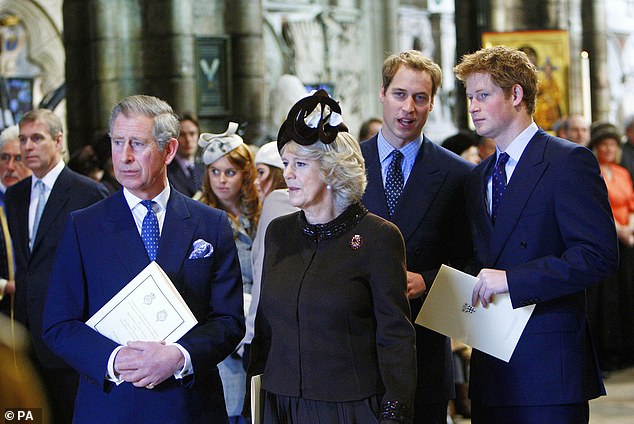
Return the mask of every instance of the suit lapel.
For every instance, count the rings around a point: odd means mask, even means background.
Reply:
[[[148,265],[149,261],[146,251],[130,209],[126,201],[122,189],[107,200],[107,206],[105,209],[105,219],[99,223],[106,238],[110,240],[114,252],[119,258],[121,264],[126,270],[127,274],[133,277],[144,268]]]
[[[491,243],[487,260],[488,264],[494,265],[516,225],[527,202],[547,167],[547,163],[543,159],[548,140],[545,133],[540,130],[530,141],[524,151],[515,169],[507,187],[497,215],[497,219],[492,231]]]
[[[105,213],[106,217],[101,225],[107,238],[111,240],[113,248],[129,275],[134,276],[149,264],[149,259],[135,222],[122,191],[112,196]],[[181,268],[186,255],[190,252],[194,233],[198,221],[191,216],[182,195],[172,188],[161,233],[161,237],[157,257],[157,262],[168,275],[177,275]]]
[[[367,208],[375,214],[389,220],[389,217],[383,183],[382,174],[379,159],[377,143],[377,138],[376,134],[373,138],[363,143],[363,148],[365,155],[365,161],[368,178],[368,184],[363,198],[363,202]]]
[[[64,167],[62,171],[56,180],[52,188],[41,217],[40,222],[33,247],[33,252],[37,251],[42,240],[51,227],[52,223],[56,222],[60,213],[65,210],[65,206],[69,199],[69,191],[72,187],[72,177],[68,168]],[[29,196],[30,199],[30,191]],[[28,209],[27,214],[28,217]]]
[[[426,215],[433,203],[436,196],[441,189],[447,174],[447,170],[442,170],[436,154],[438,147],[425,137],[417,155],[415,162],[395,211],[392,221],[399,227],[406,242],[414,233],[420,222]]]
[[[157,257],[157,261],[168,275],[177,275],[181,269],[187,255],[190,253],[194,235],[199,219],[191,215],[185,201],[184,195],[180,194],[176,190],[172,190],[168,201],[165,219],[161,233],[161,237]],[[178,287],[177,280],[173,283]]]
[[[32,177],[28,177],[23,182],[16,184],[15,189],[20,191],[12,199],[20,199],[16,206],[16,214],[9,219],[16,219],[15,228],[18,232],[17,236],[19,241],[13,239],[14,248],[21,250],[15,253],[23,256],[27,261],[31,254],[29,247],[29,231],[28,222]]]
[[[492,220],[489,212],[488,193],[488,180],[491,175],[493,166],[495,165],[496,159],[496,153],[487,158],[481,168],[481,172],[478,179],[479,185],[478,191],[479,195],[477,199],[475,199],[478,203],[478,209],[482,212],[481,216],[482,220],[486,223],[489,228],[492,228]]]

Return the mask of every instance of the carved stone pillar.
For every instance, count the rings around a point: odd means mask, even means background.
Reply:
[[[165,100],[172,106],[176,113],[196,111],[197,103],[195,80],[193,25],[192,4],[193,0],[148,0],[144,2],[143,37],[143,45],[144,57],[143,64],[144,86],[145,91]]]
[[[610,93],[607,64],[607,55],[608,47],[607,42],[606,15],[605,4],[604,0],[582,0],[582,6],[583,36],[583,43],[584,49],[588,51],[590,60],[591,88],[592,112],[592,117],[593,121],[605,119],[609,119]]]
[[[234,0],[226,3],[226,27],[231,37],[233,80],[234,114],[239,120],[248,122],[244,138],[246,143],[251,143],[257,140],[266,132],[266,97],[264,71],[263,17],[261,0]]]
[[[111,108],[123,97],[135,94],[148,94],[160,97],[172,105],[176,112],[196,111],[196,102],[193,60],[192,11],[191,0],[165,0],[139,1],[117,0],[65,0],[63,8],[65,45],[67,50],[66,73],[68,109],[69,144],[70,150],[92,141],[95,136],[106,131]]]

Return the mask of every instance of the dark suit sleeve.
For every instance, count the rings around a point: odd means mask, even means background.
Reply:
[[[68,220],[62,237],[60,241],[51,274],[43,319],[43,338],[50,348],[74,368],[97,384],[103,384],[106,375],[108,358],[112,352],[118,345],[90,328],[84,322],[88,319],[87,312],[88,308],[87,301],[89,294],[83,266],[73,213]]]
[[[380,245],[366,247],[376,254],[369,267],[369,281],[372,291],[373,305],[376,322],[376,340],[379,368],[385,389],[383,401],[401,401],[409,408],[413,408],[416,383],[416,365],[415,332],[409,318],[410,312],[406,294],[407,288],[406,278],[405,247],[403,239],[397,227],[385,221],[377,229],[377,233],[382,235],[376,238]]]
[[[519,265],[507,270],[507,279],[512,302],[515,307],[544,302],[587,289],[615,271],[618,261],[618,247],[615,227],[607,195],[607,190],[595,158],[586,148],[575,148],[565,155],[561,155],[550,163],[549,167],[559,167],[559,172],[553,172],[553,176],[543,184],[554,184],[554,223],[550,222],[552,211],[543,210],[533,202],[530,209],[524,209],[525,218],[518,225],[532,226],[525,231],[535,237],[546,237],[550,243],[532,243],[530,239],[524,245],[524,249],[517,249],[516,255],[531,255],[532,244],[544,251],[540,256],[525,262],[518,260]],[[537,231],[552,231],[552,234],[537,234]],[[559,246],[554,240],[559,239],[563,245]]]

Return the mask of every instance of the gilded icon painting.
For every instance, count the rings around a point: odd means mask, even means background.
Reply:
[[[540,31],[492,32],[483,33],[482,42],[483,47],[490,47],[496,45],[504,45],[524,51],[539,71],[539,82],[536,107],[534,118],[535,122],[542,128],[546,130],[552,130],[554,122],[567,115],[569,106],[568,80],[569,70],[569,39],[567,31],[551,30]]]

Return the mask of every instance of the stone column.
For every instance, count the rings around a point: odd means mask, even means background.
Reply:
[[[266,102],[269,94],[265,91],[264,67],[263,17],[261,0],[234,0],[226,3],[226,28],[231,37],[233,105],[234,116],[240,121],[248,123],[244,137],[245,143],[253,143],[266,133]]]
[[[388,0],[383,3],[383,13],[385,29],[384,28],[385,45],[388,49],[385,58],[391,54],[398,53],[400,49],[399,46],[399,29],[398,8],[400,4],[400,0]]]
[[[582,7],[583,35],[583,49],[588,51],[590,60],[592,115],[592,121],[609,119],[610,94],[607,64],[607,53],[606,6],[604,0],[582,0]]]
[[[581,63],[580,54],[583,49],[583,26],[581,14],[582,12],[582,0],[568,0],[568,16],[569,28],[568,26],[570,45],[569,44],[570,52],[569,93],[570,106],[569,104],[569,114],[579,113],[583,113],[582,83],[581,82]]]
[[[66,0],[63,7],[64,23],[64,37],[66,48],[66,68],[69,150],[92,142],[95,136],[106,131],[111,108],[118,100],[126,95],[141,92],[143,50],[141,44],[141,12],[137,3],[124,0]]]
[[[562,7],[564,2],[560,0],[536,0],[532,1],[518,0],[489,0],[489,31],[498,31],[503,32],[536,29],[563,29],[560,26],[558,9]]]
[[[144,2],[143,39],[143,47],[144,57],[143,64],[144,86],[145,91],[170,103],[176,113],[189,112],[197,112],[197,103],[194,60],[195,55],[194,50],[192,0],[149,0]]]
[[[485,19],[484,8],[479,5],[482,1],[477,2],[471,1],[456,1],[455,6],[456,47],[456,62],[459,62],[463,55],[476,51],[481,45],[481,36]],[[454,114],[458,128],[465,129],[468,127],[468,108],[464,86],[462,82],[456,82],[455,89],[455,107]],[[444,75],[444,79],[451,78],[456,78],[452,75]]]
[[[106,131],[111,108],[123,97],[135,94],[147,94],[159,97],[170,103],[176,112],[196,111],[197,101],[195,88],[194,49],[192,30],[192,0],[65,0],[63,8],[65,44],[67,51],[66,76],[68,91],[69,150],[92,141],[95,136]]]

